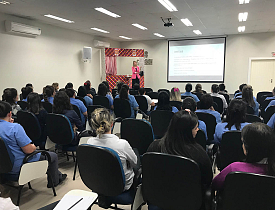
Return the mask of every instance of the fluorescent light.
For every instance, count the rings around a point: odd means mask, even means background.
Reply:
[[[193,30],[194,33],[198,35],[202,35],[202,33],[198,30]]]
[[[118,36],[121,38],[131,40],[129,39],[133,39],[125,36]]]
[[[251,0],[239,0],[239,4],[248,4],[250,1]]]
[[[158,0],[161,4],[171,12],[178,11],[176,7],[168,0]]]
[[[70,23],[74,23],[74,21],[69,20],[59,17],[49,14],[48,15],[44,15],[44,16],[54,19],[65,22]]]
[[[99,8],[95,8],[95,10],[96,10],[103,13],[112,17],[117,18],[122,17],[118,15],[105,9],[101,7]]]
[[[132,25],[143,30],[149,30],[145,27],[140,25],[140,24],[135,23],[133,24]]]
[[[193,24],[188,20],[190,19],[184,18],[186,19],[181,19],[182,22],[187,26],[193,26]]]
[[[162,37],[166,37],[158,33],[154,33],[155,36]]]
[[[240,32],[244,32],[245,30],[245,26],[241,26],[239,27],[238,28],[239,33]]]
[[[5,5],[10,4],[10,2],[5,1],[1,0],[3,1],[0,1],[0,4],[4,4]]]
[[[241,22],[245,22],[246,21],[248,16],[248,12],[243,12],[245,13],[239,13],[238,18],[240,23]]]
[[[95,28],[90,28],[93,30],[98,31],[104,33],[109,33],[109,32],[101,29]]]

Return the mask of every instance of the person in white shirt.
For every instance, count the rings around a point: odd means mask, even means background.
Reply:
[[[133,183],[134,173],[133,169],[137,164],[137,157],[133,150],[129,144],[126,140],[120,139],[115,135],[110,133],[113,126],[113,120],[112,116],[108,110],[104,108],[100,108],[95,110],[91,115],[91,120],[90,124],[92,125],[93,129],[95,129],[98,137],[93,137],[88,140],[87,143],[92,145],[106,147],[113,149],[117,153],[120,158],[123,168],[125,176],[125,185],[124,189],[125,191],[130,189]]]
[[[150,112],[151,110],[151,106],[155,106],[155,104],[152,100],[147,94],[146,96],[146,92],[144,88],[141,88],[138,90],[140,95],[142,95],[146,98],[148,106],[148,107],[147,111]]]
[[[223,102],[223,109],[225,109],[229,106],[228,105],[224,96],[220,94],[218,94],[219,90],[219,86],[217,84],[213,84],[211,88],[211,93],[210,95],[212,96],[221,98]]]

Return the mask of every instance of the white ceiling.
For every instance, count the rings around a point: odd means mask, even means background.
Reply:
[[[201,31],[204,36],[238,34],[238,26],[245,25],[246,29],[245,33],[254,33],[275,31],[275,23],[274,19],[275,7],[275,0],[251,0],[249,4],[239,5],[238,0],[170,0],[177,8],[179,12],[170,12],[159,3],[158,0],[8,0],[13,4],[9,5],[4,5],[0,4],[0,12],[27,17],[38,20],[45,23],[99,36],[108,37],[115,40],[127,41],[118,37],[121,35],[130,37],[134,40],[141,40],[162,39],[153,35],[153,33],[159,33],[165,36],[164,39],[169,38],[190,37],[197,36],[192,31],[196,29]],[[121,16],[120,18],[112,18],[93,9],[97,7],[102,7]],[[65,23],[45,17],[44,14],[51,14],[74,21],[74,24]],[[160,17],[166,18],[171,17],[175,26],[168,28],[164,27]],[[245,23],[239,23],[237,14],[241,12],[249,12],[248,19]],[[183,18],[187,18],[193,23],[193,27],[187,27],[179,20]],[[148,28],[145,32],[131,25],[133,23],[138,23]],[[109,34],[105,34],[91,30],[90,27],[96,27],[110,32]]]

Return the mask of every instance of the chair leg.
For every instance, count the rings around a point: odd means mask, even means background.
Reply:
[[[32,189],[30,182],[28,182],[29,189]]]
[[[21,193],[24,185],[20,185],[19,188],[18,196],[17,203],[16,205],[19,206]]]
[[[52,176],[49,174],[48,174],[50,182],[51,182],[53,193],[55,197],[56,195],[56,193],[53,181]]]
[[[67,161],[69,161],[69,159],[68,152],[66,150]]]
[[[75,180],[76,173],[77,167],[77,157],[75,163],[74,173],[73,180]]]
[[[75,160],[75,156],[73,150],[72,153],[73,161],[76,162]]]

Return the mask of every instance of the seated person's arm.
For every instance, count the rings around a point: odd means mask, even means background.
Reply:
[[[36,149],[36,146],[33,144],[29,144],[23,147],[21,147],[21,148],[25,154],[29,154],[33,153]]]
[[[113,110],[114,108],[113,104],[110,108]]]
[[[155,106],[155,103],[153,102],[149,105],[154,106]]]
[[[87,116],[87,111],[82,114],[86,116]]]

